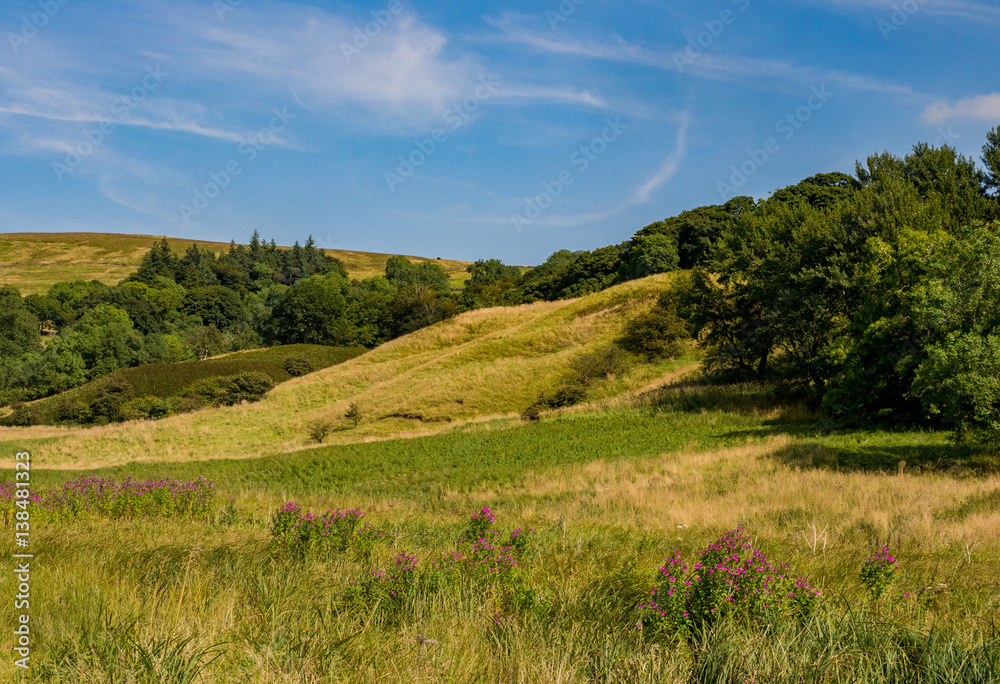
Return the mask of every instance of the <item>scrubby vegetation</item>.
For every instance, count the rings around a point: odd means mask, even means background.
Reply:
[[[368,351],[363,348],[341,348],[318,345],[289,345],[238,353],[205,360],[148,365],[119,370],[74,389],[38,402],[14,405],[14,410],[0,424],[29,426],[43,424],[100,424],[125,420],[155,419],[214,405],[233,405],[245,401],[256,401],[277,384],[299,375],[341,363]]]

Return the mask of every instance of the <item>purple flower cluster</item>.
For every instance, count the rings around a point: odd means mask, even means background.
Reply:
[[[301,555],[312,549],[328,552],[342,552],[353,546],[369,547],[378,537],[385,536],[374,527],[362,522],[364,514],[358,509],[329,511],[317,516],[304,510],[296,503],[290,501],[273,514],[270,529],[272,539],[279,548],[286,549]]]
[[[884,545],[872,553],[862,565],[860,576],[861,582],[876,598],[880,598],[892,583],[898,568],[897,559],[891,555],[888,547]]]
[[[818,599],[818,592],[802,577],[793,578],[789,573],[788,565],[783,563],[776,565],[754,547],[741,526],[719,538],[700,553],[700,561],[690,568],[678,553],[666,559],[659,572],[658,582],[650,602],[641,606],[646,622],[658,632],[687,633],[704,624],[711,624],[726,613],[733,612],[751,620],[765,620],[771,615],[786,611],[803,614],[809,611]]]
[[[394,560],[392,569],[386,572],[370,570],[371,579],[382,585],[386,593],[395,599],[401,598],[408,588],[418,581],[417,572],[417,562],[415,556],[409,555],[403,551]]]
[[[206,514],[214,507],[216,493],[214,484],[202,477],[186,482],[167,478],[140,480],[129,477],[120,482],[91,475],[83,475],[64,484],[61,489],[48,489],[32,493],[29,500],[36,513],[56,519],[64,519],[93,514],[100,514],[115,518],[130,518],[142,516],[169,516]],[[0,489],[0,508],[12,511],[15,501],[15,488],[13,484],[1,484]]]
[[[484,506],[470,518],[469,525],[459,542],[456,550],[444,554],[440,563],[433,564],[436,569],[445,570],[458,570],[471,574],[478,574],[482,573],[487,575],[508,574],[518,566],[520,558],[527,548],[528,538],[532,530],[525,531],[521,528],[514,529],[508,536],[494,527],[495,516],[488,506]]]

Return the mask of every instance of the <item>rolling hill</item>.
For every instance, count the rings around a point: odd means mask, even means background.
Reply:
[[[106,284],[115,284],[135,271],[143,255],[159,237],[154,236],[101,233],[0,233],[0,285],[15,285],[23,295],[44,293],[56,282],[78,280],[97,280]],[[359,279],[384,273],[386,261],[393,255],[340,250],[324,250],[327,254],[343,261],[350,277]],[[468,276],[466,269],[468,262],[418,257],[408,257],[412,262],[435,261],[448,273],[453,287],[460,287]],[[229,249],[228,243],[172,238],[166,239],[175,252],[182,252],[195,243],[201,249],[218,253]]]
[[[245,458],[296,451],[309,446],[308,425],[315,420],[330,420],[336,427],[328,443],[351,443],[437,433],[496,418],[513,420],[543,392],[551,392],[573,376],[571,364],[578,356],[604,348],[620,337],[625,323],[649,307],[674,276],[665,274],[631,282],[579,299],[473,311],[397,339],[345,363],[283,383],[258,403],[203,410],[158,421],[137,422],[90,428],[33,427],[0,429],[0,442],[45,453],[36,465],[41,468],[90,468],[139,461],[186,461],[225,458]],[[626,373],[591,382],[587,400],[598,400],[637,390],[693,363],[680,361],[657,364],[636,362]],[[342,417],[349,404],[358,403],[366,417],[355,430]]]

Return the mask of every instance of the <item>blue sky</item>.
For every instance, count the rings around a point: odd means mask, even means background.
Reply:
[[[1000,7],[971,0],[714,0],[707,2],[655,0],[445,3],[422,0],[335,2],[14,0],[0,9],[0,231],[101,231],[245,241],[254,229],[284,245],[311,234],[324,247],[466,259],[498,257],[511,264],[538,264],[557,248],[589,249],[622,241],[645,225],[688,208],[721,202],[736,193],[761,197],[819,171],[853,171],[855,161],[884,149],[904,155],[915,142],[947,143],[977,160],[987,129],[1000,124]]]

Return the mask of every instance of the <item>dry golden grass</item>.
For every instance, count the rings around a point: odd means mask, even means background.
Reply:
[[[55,282],[78,280],[97,280],[106,284],[115,284],[135,271],[142,257],[159,238],[154,236],[101,233],[0,233],[0,285],[15,285],[24,295],[45,293]],[[350,277],[359,279],[384,273],[386,262],[391,255],[344,250],[324,250],[330,255],[344,262]],[[452,279],[454,287],[460,287],[468,274],[465,270],[469,262],[419,257],[406,257],[415,263],[432,260],[442,266]],[[183,253],[192,243],[204,250],[220,253],[229,249],[228,243],[172,238],[166,238],[174,252]]]
[[[550,391],[570,377],[569,364],[576,355],[605,346],[620,337],[624,324],[649,305],[673,277],[667,274],[628,283],[582,299],[473,311],[393,341],[349,362],[281,384],[257,404],[203,410],[162,420],[88,428],[0,428],[0,442],[13,442],[31,449],[44,440],[45,459],[39,459],[38,468],[94,468],[136,461],[176,461],[252,457],[289,452],[309,446],[306,425],[322,418],[342,425],[326,443],[336,444],[437,433],[487,416],[516,416],[543,391]],[[596,400],[643,388],[671,369],[641,363],[622,377],[596,383],[590,397]],[[342,415],[353,401],[360,405],[366,417],[357,429],[348,429]]]
[[[918,548],[975,546],[995,553],[1000,547],[1000,508],[987,509],[966,516],[941,516],[972,497],[982,497],[1000,490],[1000,477],[959,478],[946,474],[878,474],[789,466],[772,456],[797,440],[784,435],[749,442],[743,446],[715,450],[678,452],[647,459],[603,461],[549,469],[528,475],[516,487],[447,494],[446,499],[469,508],[496,501],[512,502],[518,518],[549,524],[563,519],[578,525],[614,526],[636,531],[674,535],[717,530],[743,523],[767,536],[791,536],[800,547],[804,543],[799,533],[815,525],[820,532],[828,526],[827,547],[873,533],[883,539],[899,535]]]

